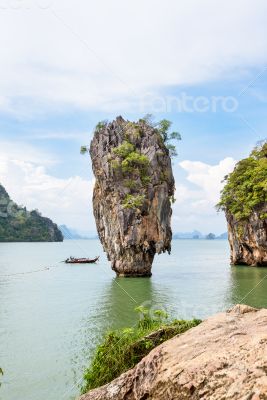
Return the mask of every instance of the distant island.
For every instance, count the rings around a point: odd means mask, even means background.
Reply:
[[[228,234],[227,232],[217,235],[213,233],[205,234],[199,231],[195,230],[191,232],[179,232],[173,233],[172,237],[174,240],[178,239],[192,239],[196,240],[196,239],[219,240],[228,240]],[[91,240],[98,239],[97,233],[92,231],[88,232],[80,232],[74,229],[63,224],[58,226],[61,231],[65,240]]]
[[[0,183],[0,242],[63,242],[63,236],[57,225],[50,219],[42,216],[38,210],[29,211],[24,207],[19,206],[14,202],[11,199],[4,187]]]
[[[177,232],[173,234],[173,239],[198,239],[217,240],[223,240],[228,239],[228,234],[229,233],[225,232],[217,236],[214,233],[204,234],[196,230],[195,230],[191,232]]]
[[[64,225],[60,225],[59,228],[62,233],[65,240],[83,240],[98,239],[98,236],[96,232],[94,233],[89,233],[85,235],[84,235],[78,232],[78,231],[63,224]]]

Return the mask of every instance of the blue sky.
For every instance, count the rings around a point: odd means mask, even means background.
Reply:
[[[111,120],[118,115],[133,121],[151,111],[157,120],[167,118],[173,122],[173,128],[181,133],[182,141],[178,143],[178,157],[172,162],[177,188],[173,224],[174,231],[189,231],[195,229],[220,233],[226,229],[224,217],[213,210],[221,188],[220,181],[224,175],[232,170],[235,162],[248,154],[257,141],[266,138],[267,30],[264,19],[267,9],[266,1],[215,2],[205,0],[198,4],[193,1],[146,1],[124,2],[117,0],[110,2],[103,0],[94,5],[79,1],[32,2],[25,0],[16,8],[7,0],[4,8],[0,8],[0,41],[6,38],[2,45],[2,61],[0,69],[0,180],[17,202],[31,208],[38,208],[57,222],[66,224],[83,231],[95,231],[90,199],[93,183],[90,159],[79,154],[80,145],[90,143],[94,126],[101,119]]]

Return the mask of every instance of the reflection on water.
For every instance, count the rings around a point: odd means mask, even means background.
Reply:
[[[156,309],[167,309],[170,302],[166,294],[157,292],[151,279],[147,278],[142,279],[138,278],[117,278],[113,277],[111,280],[106,282],[99,297],[99,301],[95,306],[94,316],[90,313],[87,317],[83,319],[83,328],[81,334],[86,339],[84,343],[82,355],[86,360],[87,365],[94,348],[108,330],[130,327],[134,326],[138,321],[138,313],[134,310],[137,306],[142,305],[152,311]],[[84,356],[86,353],[86,359]]]
[[[168,296],[163,292],[159,294],[154,286],[153,281],[149,278],[140,279],[138,278],[114,278],[107,288],[105,302],[102,309],[106,309],[107,314],[106,318],[106,322],[110,328],[114,328],[130,326],[134,325],[137,321],[138,317],[137,313],[134,311],[137,306],[142,305],[150,309],[155,309],[158,307],[166,308],[168,303]]]
[[[0,400],[13,400],[17,398],[24,400],[71,400],[80,392],[74,384],[80,379],[96,345],[107,330],[122,327],[133,326],[137,321],[138,316],[134,309],[141,304],[150,309],[165,309],[171,316],[179,318],[204,318],[216,312],[224,310],[245,297],[243,302],[259,307],[266,306],[267,280],[263,279],[267,273],[267,268],[229,267],[229,245],[226,241],[188,240],[175,240],[171,256],[165,254],[156,257],[153,266],[153,276],[149,278],[115,278],[113,273],[98,241],[67,241],[63,243],[28,243],[8,244],[0,243],[0,366],[5,372],[3,385],[0,389]],[[92,256],[101,255],[99,265],[67,265],[59,262],[70,256]],[[38,270],[47,266],[56,267],[42,272],[22,275],[13,275],[18,273]]]
[[[258,268],[243,266],[233,266],[231,269],[231,285],[230,292],[231,298],[230,302],[234,304],[238,303],[242,303],[247,304],[254,307],[267,307],[267,267],[262,267]]]

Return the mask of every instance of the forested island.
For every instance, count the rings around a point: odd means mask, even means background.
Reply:
[[[267,142],[264,141],[253,149],[250,156],[238,162],[233,172],[225,177],[225,184],[218,207],[225,212],[228,225],[229,240],[231,251],[231,264],[242,264],[254,266],[267,266]]]
[[[29,211],[24,207],[19,206],[14,202],[11,199],[4,187],[0,183],[0,242],[59,242],[63,241],[63,235],[55,223],[50,219],[42,216],[37,210]]]

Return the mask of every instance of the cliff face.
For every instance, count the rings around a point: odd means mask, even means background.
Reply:
[[[266,399],[267,387],[266,371],[267,367],[267,343],[266,339],[267,319],[267,309],[258,310],[244,305],[236,305],[233,309],[225,313],[221,313],[209,318],[196,327],[165,342],[153,350],[138,364],[131,370],[123,374],[112,382],[100,388],[93,390],[82,396],[79,400],[165,400],[190,400],[194,399],[231,400],[249,399],[254,400]]]
[[[61,232],[53,221],[40,215],[37,211],[28,211],[24,208],[20,207],[11,200],[8,194],[2,185],[0,185],[0,242],[42,242],[63,241],[63,237]]]
[[[226,183],[222,191],[220,201],[217,206],[225,212],[228,225],[228,235],[231,251],[231,264],[242,264],[254,266],[262,266],[267,265],[267,142],[263,142],[254,148],[249,157],[243,159],[237,163],[233,172],[224,178]]]
[[[155,254],[171,250],[171,242],[172,234],[170,226],[171,212],[171,199],[174,194],[174,183],[169,152],[157,130],[141,120],[137,123],[129,122],[118,116],[113,122],[99,126],[94,135],[90,148],[90,152],[94,174],[96,179],[93,197],[93,208],[99,237],[114,271],[121,276],[150,276],[152,263]]]
[[[261,216],[267,214],[267,205],[255,209],[248,219],[244,221],[237,221],[233,215],[229,212],[226,212],[227,223],[228,223],[229,240],[231,252],[231,263],[233,264],[257,266],[267,266],[267,219],[263,219]]]

